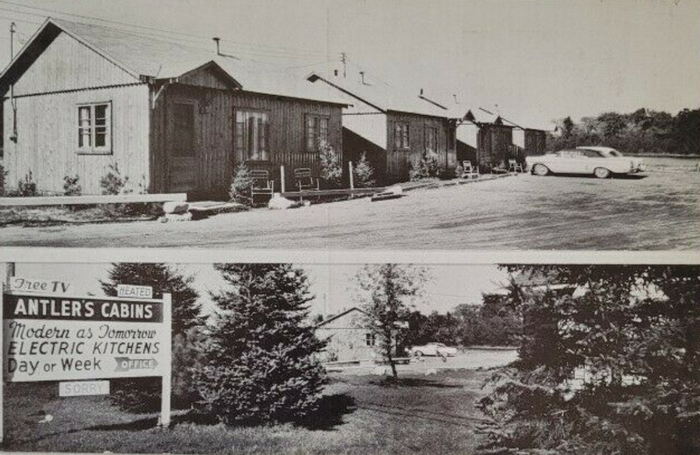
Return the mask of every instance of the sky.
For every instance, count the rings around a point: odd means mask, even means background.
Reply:
[[[279,62],[302,71],[318,65],[340,67],[340,52],[346,52],[348,77],[356,77],[361,68],[374,77],[417,94],[418,88],[446,103],[454,94],[462,105],[492,109],[521,125],[533,127],[553,127],[552,120],[570,115],[575,119],[608,111],[629,112],[643,107],[675,113],[683,108],[697,108],[700,104],[700,0],[431,0],[255,0],[1,0],[0,5],[0,63],[9,61],[9,22],[16,20],[19,40],[28,39],[46,14],[79,21],[95,22],[87,16],[123,23],[110,25],[127,29],[126,23],[149,28],[129,29],[142,33],[157,33],[190,46],[214,49],[210,37],[221,36],[223,51],[240,57]],[[68,16],[64,13],[79,14],[85,18]],[[170,31],[167,35],[152,28]]]
[[[415,309],[427,314],[434,311],[444,313],[463,303],[472,304],[480,304],[482,294],[501,290],[507,279],[507,274],[493,265],[432,265],[427,267],[428,280],[425,284],[423,297],[413,302]],[[357,305],[353,297],[356,289],[354,277],[361,265],[326,264],[320,265],[300,265],[306,272],[310,282],[310,293],[315,297],[310,304],[311,314],[332,315]],[[69,282],[71,295],[79,296],[90,295],[104,295],[99,286],[99,281],[107,279],[109,264],[97,263],[15,263],[15,276],[30,279],[57,280]],[[185,275],[195,276],[194,286],[201,296],[200,300],[207,313],[215,307],[209,297],[209,292],[216,292],[225,288],[226,284],[211,264],[174,264],[175,268]],[[6,265],[0,262],[0,276],[6,277]]]

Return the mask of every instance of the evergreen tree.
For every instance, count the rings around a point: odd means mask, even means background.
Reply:
[[[311,299],[308,290],[308,281],[304,272],[287,264],[224,264],[215,266],[232,288],[211,296],[220,309],[210,330],[209,343],[205,353],[207,365],[194,375],[202,398],[203,411],[225,423],[253,423],[298,420],[316,409],[325,379],[325,371],[316,356],[325,344],[316,338],[309,318],[308,303]]]
[[[159,263],[114,263],[109,271],[109,280],[99,282],[106,295],[117,296],[117,284],[129,284],[153,287],[153,298],[158,299],[165,293],[172,293],[172,342],[173,346],[172,367],[172,406],[181,408],[188,407],[199,398],[191,380],[191,372],[200,362],[201,326],[203,322],[201,315],[201,306],[198,302],[199,295],[192,286],[194,276],[184,276],[165,264]],[[159,410],[161,393],[161,379],[150,378],[127,378],[113,380],[111,386],[112,392],[110,396],[111,400],[123,409],[135,412],[145,412]]]
[[[109,280],[100,282],[101,286],[106,295],[117,296],[117,284],[127,284],[149,286],[153,288],[153,299],[160,299],[164,293],[171,293],[173,305],[172,312],[172,329],[173,337],[179,334],[185,334],[189,329],[202,323],[201,316],[201,305],[197,303],[199,295],[192,286],[195,277],[189,276],[184,276],[164,263],[114,263],[109,271]]]

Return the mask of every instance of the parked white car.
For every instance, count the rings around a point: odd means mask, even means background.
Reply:
[[[424,355],[427,356],[432,356],[451,357],[455,356],[458,352],[456,348],[447,346],[442,343],[432,342],[421,346],[414,346],[411,348],[409,350],[410,355],[419,357]]]
[[[542,176],[552,173],[591,174],[599,178],[606,178],[614,174],[632,174],[642,172],[646,169],[644,162],[638,158],[626,157],[619,151],[609,147],[593,146],[583,146],[572,149],[566,149],[540,156],[526,156],[526,162],[533,174]]]

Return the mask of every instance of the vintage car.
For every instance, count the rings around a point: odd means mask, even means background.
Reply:
[[[431,342],[421,346],[414,346],[411,348],[409,350],[410,355],[418,357],[425,355],[426,356],[430,356],[451,357],[455,356],[458,352],[456,348],[447,346],[443,343]]]
[[[642,172],[646,169],[642,160],[631,157],[626,157],[619,151],[609,147],[593,146],[584,146],[573,149],[566,149],[540,156],[526,156],[526,162],[532,173],[542,176],[552,173],[577,174],[591,174],[599,178],[606,178],[614,174],[632,174]]]

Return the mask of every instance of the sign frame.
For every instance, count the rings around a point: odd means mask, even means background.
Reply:
[[[169,427],[171,420],[172,361],[172,297],[170,293],[164,293],[161,299],[150,299],[128,298],[105,296],[70,296],[58,293],[38,293],[17,292],[10,289],[5,283],[0,281],[0,348],[0,365],[2,369],[0,376],[0,445],[4,440],[4,402],[5,362],[9,360],[5,358],[4,309],[5,295],[27,295],[63,299],[68,298],[91,300],[103,300],[157,303],[161,304],[163,339],[164,344],[163,348],[158,354],[158,359],[166,364],[162,369],[162,373],[154,376],[161,376],[162,394],[161,399],[161,411],[158,421],[158,425],[165,428]],[[115,378],[103,377],[98,377],[91,380],[109,380]],[[60,379],[55,382],[62,382]]]

